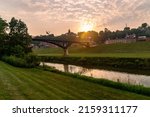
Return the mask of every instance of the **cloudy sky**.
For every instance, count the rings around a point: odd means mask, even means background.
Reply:
[[[94,30],[99,31],[103,29],[104,29],[104,27],[111,29],[109,30],[123,29],[127,23],[129,27],[137,27],[142,24],[140,23],[146,22],[150,25],[150,0],[0,0],[0,17],[7,20],[8,21],[13,17],[20,19],[25,22],[28,26],[30,34],[35,35],[45,34],[46,30],[57,35],[67,32],[68,28],[75,32],[77,32],[81,31],[82,24],[85,22],[89,22],[90,23],[94,26]]]

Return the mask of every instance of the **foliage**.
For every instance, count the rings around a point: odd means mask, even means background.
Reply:
[[[125,27],[124,30],[121,30],[111,31],[106,28],[105,29],[104,31],[100,31],[99,34],[99,39],[104,41],[108,39],[116,39],[131,38],[138,38],[139,36],[143,36],[150,37],[150,27],[147,23],[143,23],[142,25],[137,28],[134,28],[130,29],[130,27]]]
[[[1,55],[0,56],[9,55],[7,56],[11,55],[20,56],[20,57],[24,55],[26,53],[27,53],[31,52],[31,48],[30,45],[31,41],[31,37],[28,33],[28,29],[25,23],[20,20],[18,20],[13,17],[9,23],[8,23],[4,20],[1,18],[0,19],[0,51]]]
[[[3,55],[2,60],[12,65],[17,67],[30,68],[38,66],[40,64],[39,61],[38,57],[34,55],[27,55],[23,58],[21,58],[14,56],[4,56]]]
[[[3,55],[2,60],[14,66],[20,67],[24,67],[25,66],[26,68],[26,64],[27,64],[25,60],[25,59],[14,57],[16,56],[4,56]]]
[[[13,17],[9,23],[9,27],[10,31],[9,34],[10,38],[10,42],[9,45],[12,46],[17,45],[15,46],[20,45],[23,49],[26,54],[27,53],[31,52],[30,46],[29,48],[31,42],[31,38],[29,34],[28,33],[28,29],[25,23],[20,20],[18,20],[14,18]]]
[[[47,34],[49,35],[43,35],[37,36],[34,38],[43,39],[54,39],[54,34]],[[36,41],[36,43],[37,43],[37,42]]]
[[[25,58],[26,62],[32,66],[39,66],[40,63],[39,58],[39,57],[33,54],[29,54],[25,56]]]
[[[0,35],[5,34],[6,34],[7,26],[8,26],[7,22],[0,17]]]
[[[0,17],[0,56],[1,56],[6,52],[3,50],[7,50],[7,46],[5,49],[5,46],[7,42],[7,37],[8,37],[6,32],[7,30],[8,25],[7,22]]]
[[[89,31],[87,32],[80,32],[78,33],[79,39],[85,41],[90,41],[88,40],[92,41],[90,40],[94,41],[98,41],[97,40],[99,36],[98,33],[95,31]]]
[[[77,35],[69,30],[68,31],[68,32],[59,36],[56,36],[55,39],[68,40],[75,40],[77,36]]]
[[[70,39],[70,41],[78,39],[77,38],[76,34],[72,32],[69,30],[68,33],[62,34],[59,36],[54,36],[54,34],[51,34],[47,32],[48,35],[42,35],[34,37],[34,39],[39,40],[37,39],[42,40],[46,40],[44,39],[48,40],[51,39],[65,41],[69,41]],[[32,42],[34,43],[34,45],[41,47],[40,42],[36,41]],[[66,47],[70,46],[72,43],[71,41],[70,43],[66,45]],[[64,45],[63,47],[65,47]]]
[[[23,47],[19,45],[14,45],[16,46],[12,47],[11,51],[12,55],[16,56],[17,57],[23,57],[25,54]]]
[[[94,42],[98,43],[96,42],[101,43],[105,42],[105,40],[112,39],[117,39],[132,38],[138,38],[139,36],[143,36],[150,37],[150,27],[147,23],[143,23],[142,25],[137,28],[132,28],[131,30],[131,28],[126,26],[123,30],[110,31],[109,29],[105,28],[103,32],[103,30],[98,33],[96,31],[80,32],[78,34],[79,39],[82,40],[86,41],[90,39],[90,41],[96,41]]]
[[[106,66],[110,67],[121,68],[136,69],[134,68],[139,69],[145,69],[149,70],[150,68],[150,58],[123,58],[117,57],[119,58],[115,57],[61,57],[57,56],[59,57],[54,56],[56,57],[48,56],[41,56],[41,60],[44,61],[49,62],[69,64],[80,65],[87,66],[104,67],[108,67]]]
[[[63,34],[59,36],[55,36],[52,34],[46,33],[49,35],[45,35],[37,36],[38,38],[45,39],[45,38],[50,39],[50,38],[53,39],[70,40],[79,39],[81,41],[88,41],[95,42],[96,44],[105,42],[106,40],[111,39],[109,40],[116,39],[120,39],[129,38],[131,39],[136,38],[140,38],[138,37],[143,36],[150,37],[150,27],[147,23],[143,23],[142,25],[137,28],[131,28],[127,26],[122,30],[111,31],[107,28],[106,28],[103,30],[99,31],[99,33],[95,31],[82,32],[78,32],[78,34],[76,34],[72,32],[69,29],[68,33]]]

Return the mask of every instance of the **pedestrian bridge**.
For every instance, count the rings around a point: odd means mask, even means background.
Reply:
[[[53,44],[63,49],[64,51],[64,56],[67,56],[68,54],[68,48],[73,44],[79,44],[83,45],[87,47],[90,47],[90,42],[79,41],[79,39],[70,39],[58,38],[52,37],[54,38],[50,37],[46,37],[42,38],[40,37],[36,37],[32,39],[32,41],[45,42]]]

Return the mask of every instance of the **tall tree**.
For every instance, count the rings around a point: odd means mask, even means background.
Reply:
[[[7,32],[6,32],[8,28],[8,26],[7,22],[0,17],[0,56],[2,56],[5,52],[5,48],[6,50],[5,46],[7,41],[6,42],[7,38]]]
[[[6,34],[6,31],[8,26],[7,22],[0,17],[0,34]]]
[[[21,49],[23,53],[27,53],[31,51],[30,45],[31,41],[31,37],[28,33],[28,29],[26,25],[23,21],[19,20],[18,20],[13,17],[9,23],[9,31],[10,29],[9,36],[10,40],[9,42],[11,53],[15,54],[19,54],[17,53],[20,52]]]

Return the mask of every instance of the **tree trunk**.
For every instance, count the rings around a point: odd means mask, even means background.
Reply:
[[[68,48],[67,48],[65,49],[64,50],[64,56],[68,56],[69,52],[68,54]]]

